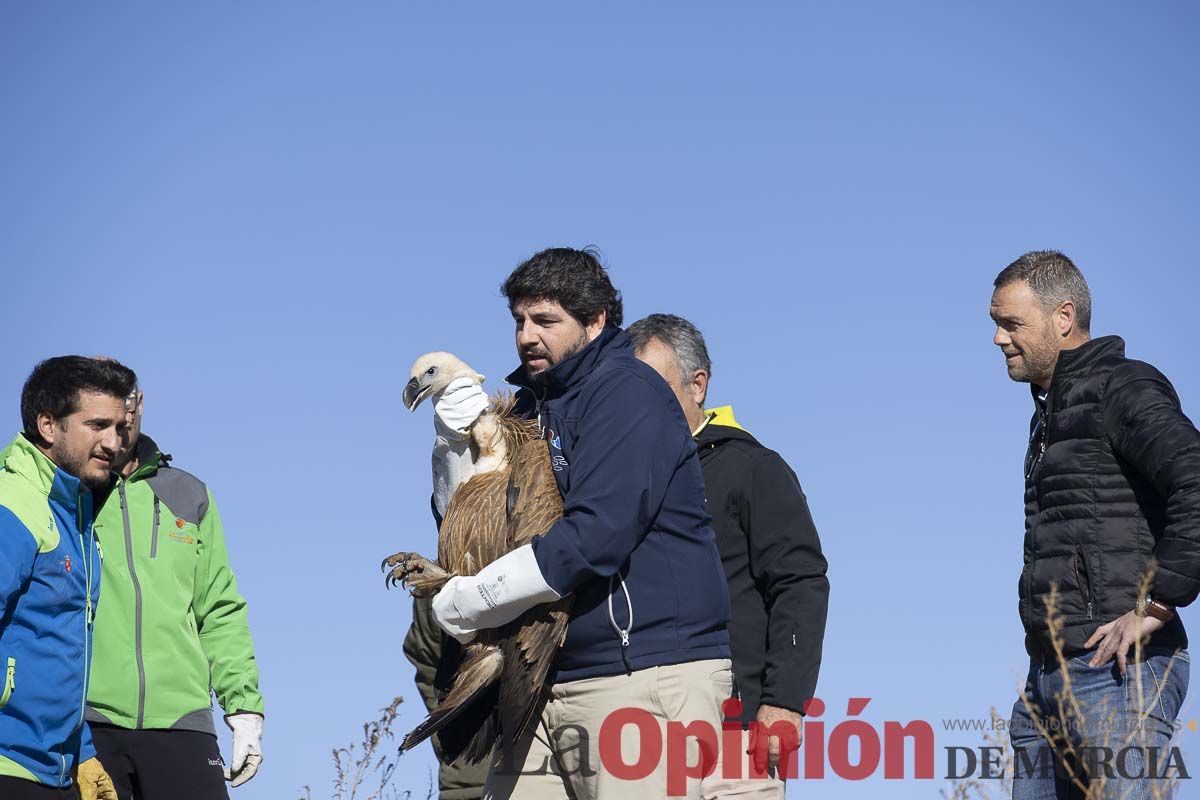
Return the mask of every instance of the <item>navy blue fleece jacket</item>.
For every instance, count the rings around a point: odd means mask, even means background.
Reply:
[[[554,680],[567,681],[730,655],[726,626],[730,613],[727,585],[706,510],[704,487],[696,447],[676,398],[658,374],[634,357],[631,342],[620,329],[610,326],[585,348],[531,381],[520,369],[508,381],[521,387],[519,408],[537,416],[549,444],[559,490],[564,500],[564,516],[532,545],[544,580],[560,594],[576,593],[572,616]]]

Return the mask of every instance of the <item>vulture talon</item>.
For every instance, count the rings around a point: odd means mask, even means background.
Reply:
[[[428,576],[432,573],[437,574],[442,572],[434,564],[418,554],[410,552],[401,552],[385,558],[381,565],[384,570],[391,568],[385,575],[385,586],[389,589],[400,584],[411,590],[410,579],[419,576]]]

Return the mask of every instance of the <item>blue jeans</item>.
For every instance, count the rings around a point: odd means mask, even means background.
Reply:
[[[1125,800],[1158,800],[1173,797],[1171,776],[1179,777],[1182,757],[1170,749],[1177,715],[1187,691],[1191,663],[1186,650],[1175,651],[1147,648],[1140,663],[1129,663],[1125,677],[1120,676],[1115,660],[1096,669],[1088,666],[1091,653],[1068,660],[1065,669],[1056,661],[1032,660],[1024,692],[1014,705],[1009,729],[1014,755],[1013,800],[1065,800],[1069,798],[1121,798]]]

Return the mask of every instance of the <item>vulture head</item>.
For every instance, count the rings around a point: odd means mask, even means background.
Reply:
[[[428,397],[442,393],[453,380],[465,377],[482,384],[485,378],[451,353],[436,351],[420,356],[415,362],[410,373],[410,378],[403,392],[403,403],[408,410],[413,411]]]

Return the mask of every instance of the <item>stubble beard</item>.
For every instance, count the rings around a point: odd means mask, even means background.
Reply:
[[[1034,346],[1024,349],[1019,355],[1019,359],[1015,364],[1009,365],[1008,372],[1013,381],[1040,385],[1044,386],[1052,376],[1058,357],[1058,347],[1052,331],[1048,330],[1045,336]]]
[[[66,447],[65,441],[61,446],[57,445],[51,448],[50,455],[55,464],[65,472],[77,478],[91,491],[98,491],[103,489],[107,486],[111,476],[111,469],[106,471],[100,476],[88,474],[91,458],[91,451],[87,450],[77,455]]]
[[[577,354],[589,343],[586,329],[581,332],[579,337],[564,353],[560,358],[550,361],[547,367],[543,370],[530,376],[533,381],[540,383],[544,383],[546,374],[554,367]]]

